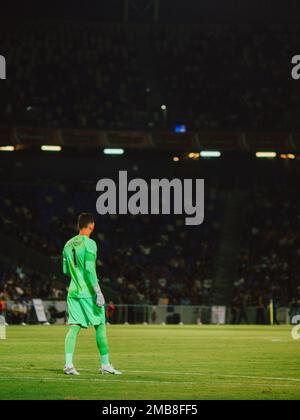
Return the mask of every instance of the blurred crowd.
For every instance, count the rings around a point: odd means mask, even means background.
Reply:
[[[66,295],[66,288],[62,286],[56,286],[55,277],[53,276],[46,276],[36,271],[25,269],[21,264],[11,266],[7,263],[1,262],[0,277],[0,315],[5,313],[7,323],[26,325],[29,315],[30,315],[32,299],[36,298],[43,299],[52,299],[56,300],[65,299]]]
[[[1,120],[15,124],[28,124],[52,127],[68,127],[121,128],[133,121],[133,117],[139,108],[140,78],[135,48],[126,31],[118,26],[105,26],[71,23],[44,23],[21,24],[11,32],[2,34],[0,48],[6,58],[9,75],[4,92],[1,96]]]
[[[0,53],[6,57],[9,77],[0,87],[0,123],[52,127],[63,127],[107,129],[167,128],[183,122],[193,130],[239,129],[250,130],[282,130],[299,127],[298,108],[299,85],[291,79],[291,58],[298,49],[299,27],[294,25],[272,24],[192,25],[188,26],[172,25],[149,28],[74,22],[35,22],[13,25],[0,27]],[[165,110],[161,110],[161,104],[167,105]]]
[[[291,67],[290,63],[296,47],[299,34],[299,27],[291,25],[259,24],[211,25],[161,28],[156,34],[156,48],[158,55],[159,72],[170,106],[170,115],[177,120],[182,120],[197,130],[239,129],[246,130],[266,130],[288,129],[299,124],[297,116],[298,88],[290,77]]]
[[[257,323],[263,323],[265,312],[272,298],[275,307],[287,305],[294,307],[300,307],[300,205],[299,197],[295,190],[277,188],[263,189],[259,192],[253,193],[253,207],[250,211],[249,223],[245,231],[243,247],[239,259],[239,279],[235,284],[233,304],[237,312],[250,305],[257,307]]]
[[[205,223],[197,227],[186,227],[181,216],[101,216],[96,219],[96,227],[93,237],[98,245],[97,271],[102,285],[116,294],[122,303],[135,304],[209,304],[212,295],[215,260],[218,249],[223,209],[215,190],[206,190],[206,214]],[[234,283],[232,305],[232,323],[247,322],[246,307],[256,307],[256,323],[265,323],[270,301],[273,300],[275,320],[277,306],[289,306],[297,312],[300,307],[300,229],[299,198],[295,191],[279,189],[260,189],[252,193],[252,207],[248,209],[247,223],[244,227],[242,248],[238,260],[238,280]],[[83,182],[77,185],[76,194],[70,184],[46,185],[2,185],[0,195],[0,227],[3,234],[12,236],[29,247],[49,256],[55,261],[61,262],[61,251],[65,242],[76,233],[76,218],[85,202],[85,209],[93,209],[95,201],[93,183]],[[13,300],[21,305],[34,297],[45,299],[65,299],[67,284],[57,283],[53,277],[26,270],[19,264],[15,267],[4,266],[0,274],[0,300]]]
[[[123,303],[142,303],[157,304],[161,299],[172,304],[191,304],[208,303],[212,287],[213,261],[217,246],[221,215],[215,190],[207,191],[206,212],[206,223],[196,227],[186,227],[182,216],[109,216],[109,215],[96,218],[96,229],[93,237],[98,244],[98,272],[101,283],[116,292]],[[82,210],[82,203],[85,203],[85,209],[93,209],[95,201],[93,184],[82,183],[75,194],[71,186],[64,184],[49,187],[33,186],[2,186],[0,194],[0,226],[3,233],[14,236],[22,243],[59,261],[64,243],[72,236],[76,234],[76,217]],[[53,296],[51,282],[47,281],[38,289],[38,282],[30,283],[25,291],[28,295]],[[15,275],[12,278],[13,285],[26,284]],[[7,288],[9,283],[5,282]]]
[[[298,112],[299,85],[291,79],[291,57],[297,52],[300,26],[279,24],[231,25],[160,25],[147,28],[89,23],[39,21],[19,24],[16,28],[5,24],[0,29],[0,53],[6,57],[8,78],[0,87],[0,124],[101,129],[171,128],[179,122],[194,130],[287,130],[300,127]],[[101,283],[116,292],[124,303],[209,304],[213,286],[213,274],[222,216],[217,195],[211,188],[207,193],[205,223],[198,227],[186,228],[182,217],[164,216],[99,216],[94,237],[99,247],[98,270]],[[239,275],[233,289],[232,322],[247,321],[246,306],[256,306],[256,323],[264,323],[271,298],[276,308],[280,305],[289,305],[293,308],[300,308],[300,271],[299,198],[296,191],[275,189],[264,190],[257,187],[253,197],[241,251],[238,257]],[[64,242],[77,233],[75,223],[78,212],[95,209],[96,195],[93,183],[82,182],[71,185],[67,183],[41,184],[33,180],[32,184],[0,185],[0,229],[20,242],[59,262]],[[16,306],[11,313],[18,314],[22,323],[26,305],[32,297],[62,299],[67,295],[65,285],[55,286],[52,278],[27,270],[19,264],[14,267],[0,265],[0,312],[4,301],[15,300]],[[142,48],[146,39],[148,48]]]
[[[0,296],[8,300],[12,300],[17,301],[21,299],[27,301],[33,298],[40,298],[44,299],[48,298],[53,299],[58,299],[64,296],[65,290],[55,287],[55,276],[44,276],[40,273],[31,269],[25,269],[20,265],[16,265],[11,267],[6,263],[1,263],[0,280]]]

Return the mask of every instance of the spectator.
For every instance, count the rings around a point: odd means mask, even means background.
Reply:
[[[109,303],[107,307],[106,308],[106,319],[108,324],[114,323],[116,312],[116,305],[112,302],[114,301],[109,301]]]
[[[262,295],[259,295],[257,300],[256,311],[256,324],[265,324],[265,310],[264,299]]]
[[[241,293],[238,298],[237,303],[239,312],[238,313],[238,318],[237,323],[240,324],[241,324],[242,321],[245,321],[248,325],[249,323],[246,311],[247,309],[248,297],[245,293]]]

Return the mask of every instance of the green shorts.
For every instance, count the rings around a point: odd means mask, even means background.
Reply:
[[[96,325],[105,324],[105,307],[99,307],[96,305],[95,298],[72,298],[68,297],[67,301],[68,309],[68,320],[67,324],[74,324],[79,325],[84,328],[86,328],[90,325]]]

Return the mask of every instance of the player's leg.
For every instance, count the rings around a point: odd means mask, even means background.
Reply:
[[[101,364],[100,373],[105,374],[103,373],[120,374],[122,373],[113,368],[109,361],[108,343],[107,339],[106,328],[105,322],[104,324],[95,325],[96,337],[97,346],[100,354],[100,358]]]
[[[81,327],[78,325],[71,325],[65,339],[65,354],[66,362],[65,366],[64,373],[69,374],[79,374],[75,370],[73,363],[73,358],[76,345],[77,337],[80,331]]]
[[[102,324],[94,326],[96,334],[96,341],[100,356],[101,367],[102,366],[106,366],[110,364],[109,361],[108,342],[107,340],[106,329],[105,325]]]
[[[71,325],[65,339],[65,345],[66,365],[68,367],[73,367],[73,357],[76,345],[77,337],[80,331],[81,327],[78,325]]]
[[[70,328],[65,339],[65,345],[66,365],[64,371],[65,374],[75,375],[79,373],[74,369],[73,361],[73,357],[75,349],[77,337],[80,331],[81,327],[87,328],[87,324],[84,313],[81,303],[81,299],[71,298],[68,297],[67,303],[68,307],[68,325],[70,325]]]
[[[117,374],[121,374],[121,372],[116,370],[110,363],[109,360],[108,343],[107,341],[106,326],[104,322],[103,324],[95,325],[96,337],[97,346],[100,354],[100,358],[101,364],[100,373],[104,374],[105,373]]]
[[[106,373],[119,374],[122,372],[119,372],[112,367],[109,360],[108,347],[106,332],[106,325],[105,308],[97,306],[94,298],[87,298],[85,299],[80,299],[81,311],[88,325],[93,325],[95,329],[96,335],[96,340],[100,355],[101,366],[100,373]]]

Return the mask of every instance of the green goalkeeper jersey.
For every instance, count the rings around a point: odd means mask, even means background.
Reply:
[[[96,269],[97,247],[96,242],[84,235],[77,235],[69,240],[65,245],[63,251],[63,272],[72,279],[71,280],[68,292],[68,297],[73,298],[90,298],[95,296],[94,286],[98,284]]]

